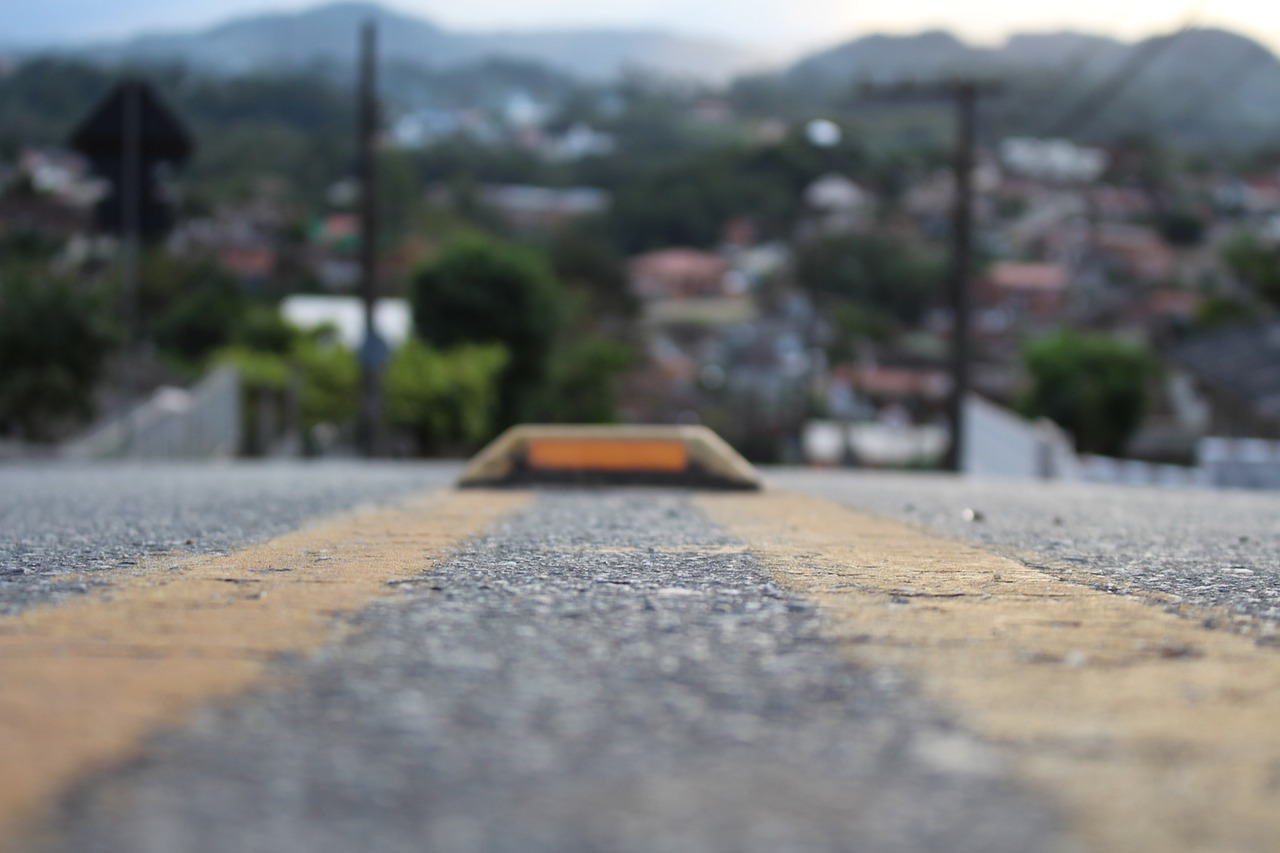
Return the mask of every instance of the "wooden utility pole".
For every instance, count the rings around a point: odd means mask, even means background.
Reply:
[[[959,473],[962,469],[962,455],[964,443],[964,403],[969,387],[971,313],[969,279],[972,257],[974,155],[976,138],[976,107],[981,97],[998,92],[997,84],[971,79],[956,79],[938,83],[920,84],[912,82],[887,86],[864,86],[860,88],[864,97],[893,101],[946,99],[952,101],[956,109],[953,166],[955,189],[952,218],[950,262],[947,284],[948,305],[952,315],[952,343],[950,355],[951,388],[947,407],[950,441],[943,463],[944,469]]]
[[[358,127],[361,237],[360,242],[361,288],[364,311],[365,337],[360,350],[361,382],[357,437],[361,453],[368,458],[380,453],[381,403],[381,373],[387,359],[387,345],[378,335],[375,325],[376,306],[378,297],[377,260],[378,239],[376,138],[379,112],[376,91],[376,32],[374,23],[370,20],[362,27],[359,85]]]

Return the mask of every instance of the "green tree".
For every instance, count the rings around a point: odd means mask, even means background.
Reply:
[[[532,420],[557,423],[608,423],[617,419],[615,378],[632,364],[633,353],[630,347],[600,336],[585,335],[562,342],[553,355],[548,378],[531,411]]]
[[[1195,312],[1194,323],[1197,329],[1206,330],[1244,324],[1257,321],[1266,315],[1266,309],[1255,303],[1220,295],[1212,295],[1203,299]]]
[[[628,288],[627,274],[623,259],[613,250],[604,236],[594,231],[589,224],[578,224],[561,230],[554,234],[547,249],[554,274],[585,302],[582,312],[589,315],[587,319],[597,328],[628,326],[638,313],[638,307]]]
[[[104,361],[118,341],[99,293],[87,292],[73,284],[28,268],[12,267],[0,273],[0,433],[14,434],[26,440],[45,441],[57,438],[66,427],[86,421],[93,415],[93,391],[103,372]]]
[[[149,325],[151,334],[160,351],[188,365],[197,364],[215,350],[229,343],[250,307],[236,280],[211,265],[202,264],[193,267],[183,279],[183,287],[173,294],[170,301]]]
[[[388,365],[384,379],[385,413],[388,424],[412,435],[419,453],[430,454],[469,448],[480,443],[492,433],[498,398],[499,379],[508,362],[508,353],[500,344],[460,345],[444,352],[418,340],[410,340],[398,349]]]
[[[1157,372],[1157,363],[1143,347],[1101,334],[1064,330],[1027,344],[1023,359],[1032,384],[1021,401],[1020,409],[1029,417],[1045,416],[1074,435],[1078,451],[1114,456],[1121,454],[1129,438],[1138,427],[1146,411],[1148,382]]]
[[[354,421],[357,413],[360,370],[356,354],[334,341],[325,341],[312,335],[301,337],[294,345],[290,354],[290,360],[300,383],[299,413],[303,429],[307,430],[324,423],[339,425]]]
[[[917,323],[936,298],[945,267],[941,254],[927,247],[884,236],[851,234],[836,234],[817,238],[800,246],[796,255],[795,276],[799,285],[820,299],[838,306],[851,304],[856,307],[860,323],[884,332],[886,323],[908,325]]]
[[[1250,233],[1242,231],[1233,236],[1223,247],[1221,254],[1224,261],[1234,274],[1251,287],[1258,296],[1274,306],[1280,306],[1280,246],[1269,246]]]
[[[566,292],[539,253],[479,236],[469,236],[451,241],[432,259],[417,270],[411,282],[410,296],[415,327],[419,335],[434,347],[447,348],[468,343],[503,345],[511,356],[500,383],[497,426],[504,427],[526,419],[548,376],[551,355],[566,322]]]
[[[628,251],[640,251],[674,245],[709,247],[719,242],[724,224],[733,217],[750,216],[764,236],[781,237],[789,235],[802,208],[804,190],[813,180],[830,171],[862,171],[867,159],[858,141],[849,139],[832,149],[818,149],[798,133],[770,145],[728,145],[671,158],[638,174],[631,174],[617,189],[610,217],[616,243]]]
[[[294,412],[306,443],[314,428],[323,423],[342,428],[355,420],[358,399],[359,367],[356,355],[331,338],[326,332],[308,334],[287,325],[291,343],[283,349],[278,346],[280,329],[275,329],[260,347],[240,342],[219,350],[212,355],[213,362],[232,365],[239,371],[243,396],[243,414],[248,453],[252,455],[268,450],[259,441],[275,439],[257,434],[260,410],[264,406],[274,411],[274,422],[285,425]],[[296,410],[288,404],[292,394],[296,395]]]

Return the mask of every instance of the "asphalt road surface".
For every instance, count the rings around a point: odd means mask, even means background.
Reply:
[[[342,463],[316,464],[264,464],[194,465],[180,464],[24,465],[0,466],[0,617],[33,605],[85,592],[95,581],[89,574],[128,567],[144,556],[159,553],[217,553],[286,532],[309,519],[367,504],[385,504],[412,492],[445,486],[455,478],[461,466],[447,463],[425,465]]]
[[[1029,564],[1055,571],[1072,569],[1098,575],[1098,584],[1116,591],[1158,592],[1177,602],[1218,609],[1268,637],[1280,623],[1280,494],[1237,490],[1170,489],[1059,483],[1025,483],[956,478],[931,474],[878,474],[838,475],[802,469],[774,469],[767,476],[772,485],[822,497],[954,537],[1011,551]]]
[[[180,723],[156,727],[128,758],[84,768],[44,806],[46,835],[0,831],[0,850],[172,851],[1016,851],[1088,849],[1057,797],[1017,773],[1012,757],[898,667],[852,660],[833,637],[832,615],[777,579],[776,569],[737,535],[712,521],[690,495],[669,490],[543,491],[392,594],[335,618],[347,630],[312,653],[278,656],[249,691],[205,703]],[[1018,562],[1058,575],[1078,569],[1095,588],[1162,593],[1162,600],[1234,616],[1264,640],[1277,620],[1279,499],[1270,495],[968,482],[941,477],[833,474],[769,471],[770,483],[1015,554]],[[349,465],[26,467],[0,468],[0,613],[17,620],[106,592],[108,609],[116,576],[158,560],[202,558],[259,543],[330,513],[370,504],[393,506],[407,495],[451,483],[456,465]],[[1272,849],[1256,835],[1227,849]]]

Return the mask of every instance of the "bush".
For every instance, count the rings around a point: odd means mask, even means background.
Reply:
[[[104,361],[119,340],[99,292],[86,292],[68,282],[44,276],[28,268],[11,268],[0,272],[0,433],[9,433],[34,442],[57,439],[67,428],[88,421],[93,415],[93,391],[104,370]]]
[[[552,351],[565,323],[566,293],[541,256],[531,251],[477,236],[470,236],[453,241],[413,276],[410,295],[415,326],[419,335],[433,347],[448,348],[464,344],[500,344],[511,356],[501,377],[497,418],[499,427],[525,420],[547,376]]]
[[[395,352],[384,375],[384,411],[388,424],[406,432],[413,438],[419,453],[429,454],[466,449],[481,443],[492,435],[498,399],[499,380],[508,362],[508,353],[501,345],[461,345],[446,352],[412,339]]]
[[[1032,385],[1021,402],[1021,409],[1026,415],[1046,417],[1073,434],[1078,451],[1116,456],[1121,454],[1129,438],[1141,422],[1147,408],[1147,382],[1157,373],[1157,362],[1143,347],[1117,340],[1102,334],[1063,331],[1030,343],[1024,351],[1024,360]]]

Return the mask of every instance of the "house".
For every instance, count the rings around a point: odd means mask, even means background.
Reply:
[[[992,265],[986,276],[977,284],[977,300],[984,308],[1001,312],[1005,321],[1016,328],[1022,326],[1042,326],[1057,322],[1065,312],[1070,274],[1066,266],[1057,263],[1035,262],[1001,261]]]
[[[1093,235],[1093,248],[1112,268],[1137,282],[1157,282],[1173,278],[1176,268],[1176,259],[1173,251],[1153,228],[1126,224],[1107,223],[1096,226]]]
[[[730,295],[725,284],[729,268],[725,259],[716,253],[684,248],[674,248],[650,252],[634,257],[629,264],[629,285],[633,295],[643,301],[703,298],[712,298]]]
[[[280,306],[281,315],[291,324],[305,330],[315,330],[327,327],[334,329],[341,344],[352,351],[358,351],[365,338],[364,302],[357,296],[292,295],[283,300]],[[374,318],[375,330],[387,345],[394,348],[404,343],[412,334],[412,319],[410,307],[404,299],[384,298],[377,301]]]
[[[1280,322],[1270,322],[1205,334],[1172,349],[1168,354],[1170,361],[1190,375],[1197,390],[1208,400],[1210,407],[1209,434],[1226,437],[1245,437],[1280,438]]]
[[[1107,169],[1108,157],[1105,151],[1097,148],[1082,147],[1063,139],[1009,138],[1002,142],[1000,148],[1000,158],[1003,165],[1016,174],[1043,180],[1090,183],[1098,179]]]
[[[602,190],[589,187],[554,188],[523,185],[487,185],[481,188],[480,195],[483,202],[515,227],[536,230],[546,230],[578,217],[601,213],[609,207],[610,195]]]
[[[856,231],[866,227],[874,204],[874,197],[847,177],[833,172],[822,176],[809,185],[804,192],[805,203],[813,229],[821,233],[830,233]]]

